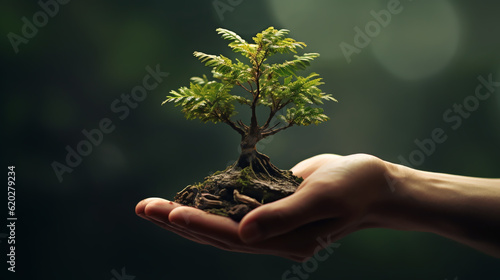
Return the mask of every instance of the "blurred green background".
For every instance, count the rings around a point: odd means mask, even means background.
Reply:
[[[363,152],[394,162],[418,149],[413,141],[428,138],[435,128],[442,128],[449,138],[414,167],[425,170],[483,177],[499,177],[500,104],[499,91],[474,105],[473,98],[479,75],[500,81],[499,1],[400,1],[401,12],[392,16],[386,27],[371,29],[374,38],[347,61],[339,46],[343,42],[354,45],[355,27],[363,29],[375,19],[370,12],[386,9],[389,1],[287,0],[150,1],[73,1],[59,5],[57,13],[44,19],[37,1],[3,1],[0,10],[1,34],[1,62],[2,166],[15,165],[17,188],[17,279],[113,279],[123,268],[137,279],[279,279],[294,263],[277,257],[232,253],[193,243],[161,229],[137,217],[134,212],[135,203],[152,195],[171,199],[178,190],[225,166],[238,156],[238,135],[227,127],[185,120],[177,107],[160,105],[168,91],[187,84],[189,77],[210,72],[192,56],[193,51],[229,55],[227,44],[214,31],[219,26],[235,31],[247,39],[269,26],[291,29],[290,37],[307,43],[306,52],[320,52],[321,56],[310,69],[321,74],[326,84],[323,89],[338,99],[340,103],[324,106],[331,121],[317,126],[293,128],[259,144],[260,150],[269,155],[277,166],[285,169],[306,158],[321,153],[349,154]],[[339,241],[340,247],[310,275],[310,279],[499,279],[498,261],[457,243],[429,234],[373,229],[356,233]],[[65,163],[66,145],[75,148],[85,137],[81,131],[96,129],[103,118],[109,118],[115,127],[71,173],[65,173],[60,183],[51,165],[55,161]],[[110,106],[142,82],[148,64],[170,74],[122,119]],[[476,107],[455,131],[451,126],[457,123],[444,120],[443,114],[465,100]],[[22,37],[23,17],[40,25],[35,35],[19,44],[17,54],[9,39],[11,32]],[[7,242],[4,238],[0,244],[1,271],[6,271]]]

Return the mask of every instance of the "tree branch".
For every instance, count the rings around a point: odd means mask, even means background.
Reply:
[[[290,127],[294,125],[294,123],[292,122],[285,126],[277,129],[273,129],[266,132],[262,133],[263,138],[273,135]]]
[[[245,134],[245,130],[240,127],[237,125],[232,121],[228,119],[224,119],[223,122],[227,124],[232,128],[238,132],[241,136],[244,136]]]
[[[280,123],[279,121],[278,123],[277,123],[267,130],[267,131],[271,131],[272,130],[281,124]]]
[[[260,67],[257,67],[255,74],[256,92],[253,96],[253,101],[251,105],[251,118],[250,129],[255,131],[258,127],[256,112],[256,110],[257,102],[260,96],[260,84],[259,80],[260,74]]]
[[[269,127],[270,123],[274,117],[277,112],[278,111],[275,111],[272,107],[270,113],[266,122],[262,127],[262,129],[267,129]]]
[[[284,103],[283,104],[279,104],[279,105],[276,110],[277,112],[284,108],[289,104],[293,102],[289,99],[290,100],[288,100]]]
[[[251,119],[250,130],[255,131],[259,129],[256,113],[256,108],[258,100],[260,97],[260,85],[261,69],[260,69],[270,50],[266,50],[263,57],[259,63],[259,61],[255,61],[255,76],[254,76],[256,87],[256,93],[252,96],[254,97],[253,101],[251,105],[251,112],[252,114]],[[256,57],[255,60],[257,59]]]
[[[269,53],[269,49],[266,49],[266,50],[262,59],[258,65],[259,69],[260,69],[261,66]]]
[[[245,130],[248,130],[249,128],[248,126],[244,124],[241,120],[238,120],[237,123],[239,126]]]
[[[253,95],[253,90],[254,89],[250,90],[240,83],[238,81],[236,84],[241,87],[245,90]]]
[[[274,117],[278,112],[292,102],[289,100],[282,104],[281,103],[282,100],[278,101],[278,102],[275,106],[274,102],[276,102],[272,98],[274,110],[273,108],[272,108],[268,118],[262,129],[267,129],[269,126],[271,122]]]
[[[252,84],[249,80],[248,83],[250,87],[252,95],[253,95],[254,91]]]

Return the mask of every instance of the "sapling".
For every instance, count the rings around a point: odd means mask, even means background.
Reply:
[[[286,170],[281,170],[271,163],[269,157],[257,151],[256,146],[259,141],[293,126],[304,126],[326,122],[328,118],[319,106],[325,101],[336,101],[331,95],[323,92],[318,86],[323,84],[322,80],[316,72],[305,76],[297,76],[297,71],[306,69],[315,58],[319,57],[319,53],[305,53],[301,55],[294,55],[292,59],[277,63],[266,63],[270,57],[279,54],[297,53],[298,49],[305,48],[306,44],[287,37],[289,30],[270,27],[253,37],[253,43],[249,43],[234,32],[220,28],[216,30],[223,38],[230,41],[229,46],[233,51],[245,57],[245,62],[220,55],[211,55],[196,51],[193,55],[210,68],[214,80],[209,80],[206,75],[202,77],[192,77],[189,87],[182,87],[177,90],[172,90],[163,103],[171,102],[182,107],[182,111],[187,119],[198,119],[203,122],[224,123],[241,135],[241,150],[238,160],[223,171],[206,177],[204,182],[188,186],[178,193],[175,197],[176,202],[198,208],[214,214],[227,216],[239,222],[246,213],[261,205],[280,199],[294,193],[302,180]],[[249,123],[237,118],[235,108],[237,104],[248,106],[251,113]],[[268,108],[267,113],[259,124],[257,112],[259,106]],[[243,88],[241,95],[235,93],[235,87]]]

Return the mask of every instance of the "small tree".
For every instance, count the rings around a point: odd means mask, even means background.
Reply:
[[[200,52],[194,52],[194,56],[200,59],[206,66],[211,67],[214,80],[208,80],[207,76],[191,78],[190,87],[182,87],[176,91],[171,91],[163,103],[172,102],[181,107],[187,119],[199,119],[204,122],[225,123],[241,135],[241,153],[237,162],[232,166],[232,170],[242,170],[249,167],[256,176],[282,177],[283,172],[270,163],[269,158],[256,150],[256,144],[261,140],[293,126],[306,126],[312,124],[319,124],[329,119],[317,105],[322,105],[324,101],[336,101],[331,95],[323,93],[318,87],[323,83],[316,73],[312,73],[305,77],[296,75],[296,71],[305,69],[320,54],[314,53],[306,53],[302,55],[295,55],[293,60],[270,64],[265,62],[272,56],[278,54],[297,53],[297,49],[302,49],[306,44],[287,37],[289,31],[285,29],[278,30],[270,27],[253,37],[254,43],[248,43],[234,32],[220,28],[216,30],[225,39],[230,41],[229,46],[234,52],[239,53],[248,59],[248,64],[236,59],[234,61],[222,55],[211,55]],[[237,103],[248,106],[251,111],[251,118],[249,123],[233,119],[237,113],[234,108]],[[258,106],[269,107],[267,118],[263,123],[259,124],[256,110]],[[248,93],[243,96],[231,94],[234,87],[240,87]],[[273,125],[275,117],[281,121]]]

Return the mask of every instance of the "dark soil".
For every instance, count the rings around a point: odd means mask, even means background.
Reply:
[[[229,217],[236,221],[240,221],[247,213],[263,204],[275,201],[290,195],[294,193],[303,179],[293,175],[290,171],[279,170],[279,176],[270,176],[269,174],[255,173],[251,167],[247,167],[243,169],[238,169],[231,166],[224,171],[219,171],[205,178],[204,182],[193,185],[189,185],[177,194],[174,199],[177,203],[198,208],[210,213]]]

